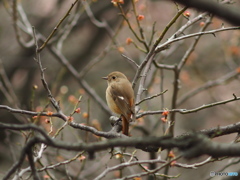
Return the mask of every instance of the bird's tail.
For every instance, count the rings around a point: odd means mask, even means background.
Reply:
[[[128,119],[126,119],[123,115],[122,117],[122,133],[127,136],[129,136],[129,123]]]

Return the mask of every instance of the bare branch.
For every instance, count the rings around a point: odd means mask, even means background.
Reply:
[[[185,114],[197,112],[204,109],[210,108],[216,106],[225,104],[230,102],[234,102],[235,101],[240,100],[240,97],[237,97],[235,96],[231,99],[225,100],[209,104],[203,105],[199,107],[192,109],[186,110],[188,109],[172,109],[168,111],[171,112],[179,112],[177,113]],[[159,110],[157,111],[147,111],[140,113],[135,117],[138,118],[148,115],[161,114],[162,114],[164,110]]]
[[[139,66],[134,60],[123,54],[121,55],[128,60],[130,62],[137,68],[139,68]]]
[[[178,106],[182,104],[191,97],[192,97],[197,94],[203,91],[213,87],[222,85],[226,83],[235,77],[239,76],[239,72],[237,70],[233,70],[235,71],[230,72],[215,80],[211,80],[207,82],[201,86],[188,92],[178,99],[178,103],[177,101]]]
[[[77,155],[72,158],[65,161],[60,162],[56,164],[46,166],[41,168],[37,170],[38,172],[45,171],[47,169],[54,169],[59,166],[68,164],[73,161],[74,161],[78,158],[83,154],[83,152],[79,152],[81,153],[75,154]]]
[[[221,101],[205,105],[203,105],[197,108],[189,110],[182,110],[178,111],[182,114],[185,114],[190,113],[197,112],[201,110],[216,106],[224,104],[235,101],[240,100],[240,97],[233,97],[232,99],[226,100]]]
[[[138,105],[147,100],[149,100],[162,95],[168,91],[169,90],[165,90],[165,91],[159,93],[149,97],[143,99],[139,102],[134,103],[137,105]]]
[[[47,92],[48,94],[48,96],[53,106],[57,111],[61,113],[61,111],[60,107],[58,103],[53,96],[49,88],[48,84],[45,79],[44,71],[45,69],[43,68],[40,56],[40,53],[38,46],[36,34],[34,26],[33,28],[33,35],[36,48],[36,62],[38,63],[41,74],[41,79],[43,86]]]
[[[96,19],[92,11],[91,10],[89,5],[87,1],[81,1],[81,2],[83,5],[85,9],[88,16],[93,24],[94,24],[98,27],[101,28],[105,28],[110,36],[111,37],[115,36],[114,35],[114,32],[107,23],[106,21],[101,22]]]
[[[22,14],[24,14],[21,6],[18,6],[18,4],[17,0],[14,0],[12,6],[13,17],[13,21],[14,29],[16,34],[16,38],[21,46],[28,48],[33,46],[34,44],[33,38],[28,42],[25,41],[22,36],[20,32],[20,30],[18,26],[19,26],[18,13],[19,12],[24,21],[25,22],[23,26],[22,27],[26,29],[27,29],[27,32],[29,36],[30,34],[28,30],[31,30],[30,29],[30,27],[27,19],[26,16],[22,16]]]
[[[240,18],[240,13],[238,8],[225,6],[214,1],[204,0],[193,0],[195,1],[189,0],[175,0],[173,1],[178,2],[185,5],[186,6],[196,8],[196,9],[206,11],[226,20],[231,23],[239,26]],[[230,2],[229,0],[228,2]]]
[[[19,109],[15,109],[5,105],[0,105],[0,109],[3,109],[7,110],[12,113],[23,114],[29,115],[32,116],[47,116],[52,117],[50,116],[54,117],[58,117],[61,118],[60,114],[56,113],[54,113],[50,115],[46,112],[37,112],[25,110]]]
[[[9,97],[8,99],[12,105],[13,104],[15,107],[19,107],[19,101],[14,91],[13,92],[13,87],[8,77],[7,76],[7,75],[3,66],[3,63],[1,59],[0,60],[0,77],[2,77],[2,79],[7,89],[7,94],[10,94],[6,96]]]
[[[202,36],[196,36],[194,41],[192,43],[189,48],[184,55],[178,65],[178,68],[179,70],[182,69],[186,62],[188,58],[194,50],[201,37]],[[211,22],[213,17],[214,16],[210,16],[203,27],[200,29],[200,33],[201,32],[205,31],[208,26],[213,22]]]
[[[213,34],[219,32],[233,30],[239,30],[240,28],[240,27],[229,27],[227,28],[223,28],[207,31],[200,32],[187,35],[182,36],[168,41],[158,46],[157,47],[155,50],[156,53],[160,51],[161,49],[162,51],[162,48],[167,46],[168,45],[173,44],[171,43],[175,42],[185,39],[193,37],[202,35]]]
[[[93,180],[99,180],[105,177],[109,172],[124,168],[125,167],[127,167],[135,165],[143,164],[164,162],[165,164],[162,166],[158,168],[156,169],[158,170],[148,170],[148,172],[146,172],[139,174],[132,175],[128,177],[124,177],[124,179],[127,178],[125,179],[130,179],[131,177],[131,179],[135,177],[138,177],[146,175],[152,174],[158,171],[164,167],[169,164],[173,161],[175,161],[181,157],[178,157],[173,159],[168,162],[165,161],[160,159],[138,161],[128,162],[122,163],[115,166],[111,167],[108,168],[104,171],[98,176]]]
[[[75,1],[68,10],[64,17],[61,19],[60,20],[56,26],[52,31],[48,37],[37,51],[39,52],[43,50],[49,41],[54,35],[58,29],[65,19],[69,16],[71,11],[75,5],[78,1],[79,0],[75,0]]]

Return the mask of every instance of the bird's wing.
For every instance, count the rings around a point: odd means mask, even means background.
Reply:
[[[127,119],[129,120],[129,116],[134,113],[133,112],[132,107],[134,102],[133,97],[130,97],[128,91],[126,91],[126,89],[121,88],[117,88],[120,87],[116,85],[112,85],[112,87],[110,91],[112,97],[117,106],[121,111],[123,116]]]

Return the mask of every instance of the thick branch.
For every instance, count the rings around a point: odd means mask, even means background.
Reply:
[[[222,18],[235,25],[240,25],[240,13],[239,8],[235,8],[234,6],[229,7],[218,3],[216,1],[210,0],[175,0],[173,1],[178,2],[188,7],[192,7],[197,9],[209,12],[221,18]]]

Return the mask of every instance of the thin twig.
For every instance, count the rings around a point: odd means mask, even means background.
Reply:
[[[8,77],[7,76],[7,75],[3,66],[3,63],[1,59],[0,60],[0,76],[2,79],[7,89],[7,93],[8,92],[11,99],[11,105],[12,103],[15,107],[19,107],[19,101],[13,89],[14,89]]]
[[[61,115],[58,113],[47,114],[49,113],[47,112],[37,112],[25,110],[19,109],[15,109],[5,105],[0,105],[0,109],[3,109],[7,110],[12,113],[20,114],[24,114],[32,116],[44,116],[53,117],[57,117],[61,118]]]
[[[16,38],[19,44],[24,47],[27,48],[32,47],[34,44],[33,38],[28,42],[26,42],[23,38],[23,37],[20,32],[19,27],[19,22],[20,22],[18,18],[18,12],[21,13],[23,11],[20,5],[19,7],[18,4],[19,2],[16,0],[14,0],[12,5],[13,19],[13,24],[16,35]],[[25,27],[25,29],[29,30],[30,28],[28,21],[25,21],[24,25],[21,27]],[[29,31],[28,30],[28,35],[30,35]],[[22,15],[21,17],[23,17]]]
[[[98,27],[100,28],[104,28],[106,29],[108,33],[111,38],[114,36],[114,32],[111,28],[106,21],[101,22],[95,18],[95,17],[87,1],[81,1],[81,2],[83,5],[85,9],[88,16],[93,24],[94,24]]]
[[[55,168],[60,166],[63,165],[68,164],[74,161],[84,153],[85,152],[81,152],[77,154],[76,153],[76,157],[75,155],[74,157],[69,159],[65,161],[60,162],[56,164],[46,166],[41,168],[37,170],[38,172],[45,171],[47,169],[55,169]]]
[[[56,40],[57,40],[57,44],[56,45],[57,49],[61,50],[63,45],[63,43],[69,35],[71,31],[76,25],[81,15],[84,11],[84,8],[80,9],[80,13],[79,10],[80,3],[78,3],[76,8],[75,9],[74,16],[73,14],[72,19],[70,16],[67,24],[66,22],[66,25],[61,29],[60,30],[59,34],[60,37],[55,36]]]
[[[151,163],[149,164],[156,163],[164,163],[166,164],[170,162],[167,162],[161,159],[155,159],[153,160],[149,160],[135,161],[122,163],[112,167],[109,167],[105,170],[99,175],[95,178],[93,179],[95,180],[99,180],[105,177],[109,172],[124,168],[124,167],[128,167],[136,165],[148,164]],[[136,177],[136,176],[137,175],[133,176]]]
[[[71,6],[63,18],[62,17],[56,26],[52,31],[48,37],[41,46],[41,47],[37,49],[38,52],[42,51],[48,43],[49,41],[54,35],[58,29],[65,19],[69,16],[71,11],[75,5],[78,1],[79,0],[75,0],[74,4],[73,2]]]
[[[139,102],[136,102],[135,105],[138,105],[147,100],[149,100],[162,95],[168,91],[169,90],[164,90],[164,91],[149,97],[143,99]]]
[[[186,110],[188,109],[172,109],[168,111],[171,112],[177,112],[183,114],[194,113],[204,109],[209,109],[207,108],[214,107],[220,105],[225,104],[239,100],[240,100],[240,97],[237,97],[235,96],[231,99],[225,100],[216,102],[214,103],[203,105],[199,107],[192,109]],[[140,113],[135,117],[138,118],[148,115],[161,114],[165,111],[163,110],[159,110],[157,111],[145,111],[141,113]]]
[[[192,1],[188,0],[175,0],[173,1],[178,2],[186,6],[195,8],[202,11],[206,11],[226,20],[231,23],[239,26],[240,18],[240,13],[238,8],[236,7],[230,6],[232,7],[224,6],[218,1],[214,2],[216,1],[200,0],[196,0]],[[226,0],[227,1],[223,1],[223,3],[231,2]]]
[[[177,104],[178,106],[182,104],[191,97],[192,97],[197,94],[201,92],[210,88],[222,85],[226,83],[235,77],[239,76],[239,72],[235,70],[231,72],[230,72],[215,80],[210,80],[204,84],[199,87],[188,92],[178,99]]]
[[[149,41],[148,46],[150,47],[153,41],[154,36],[156,32],[155,28],[156,24],[156,22],[154,22],[152,28],[151,36]]]
[[[121,55],[128,60],[130,62],[137,68],[139,68],[139,66],[134,60],[123,54]]]
[[[137,173],[139,174],[134,174],[127,176],[124,177],[124,179],[132,179],[136,177],[149,176],[147,175],[154,174],[165,167],[170,165],[172,162],[177,160],[181,158],[183,156],[179,156],[177,157],[172,159],[167,162],[161,166],[160,166],[153,170],[148,170],[147,172]],[[168,175],[162,174],[157,174],[160,176],[165,177],[169,177]],[[178,177],[179,175],[175,176],[173,177]]]
[[[194,33],[182,36],[168,41],[158,46],[157,47],[155,50],[155,52],[158,52],[162,50],[162,48],[168,46],[174,42],[175,42],[185,39],[193,37],[202,35],[213,34],[213,35],[218,32],[233,30],[239,30],[240,28],[240,27],[230,27],[226,28],[223,28],[207,31]]]
[[[178,64],[178,68],[179,70],[182,69],[186,62],[189,57],[194,50],[201,37],[202,36],[196,36],[194,41],[192,43],[188,49],[185,53],[181,60]],[[213,22],[211,22],[213,17],[214,16],[210,16],[207,20],[205,24],[200,30],[200,32],[204,32],[208,26]]]
[[[136,7],[135,3],[136,4],[135,0],[131,0],[132,5],[133,9],[133,10],[137,24],[141,38],[142,39],[142,43],[144,46],[146,50],[147,53],[149,51],[149,47],[146,41],[146,38],[145,38],[142,26],[140,25],[140,21],[138,20],[138,16],[139,14],[137,12]]]
[[[226,100],[221,101],[205,105],[200,106],[200,107],[188,110],[182,110],[178,111],[182,114],[185,114],[197,112],[201,110],[216,106],[225,104],[231,102],[235,101],[240,100],[240,97],[235,97],[235,95],[232,99]]]
[[[35,29],[33,26],[33,35],[36,48],[36,59],[35,59],[39,66],[39,67],[41,74],[41,79],[43,86],[47,92],[48,94],[48,96],[51,102],[55,109],[59,112],[61,111],[60,107],[58,103],[53,96],[49,88],[48,84],[45,79],[44,71],[45,69],[43,68],[40,56],[40,52],[38,47],[37,39]]]
[[[142,43],[143,44],[144,44],[144,40],[140,37],[138,35],[134,30],[128,18],[127,17],[127,16],[122,7],[120,3],[117,3],[117,4],[122,16],[127,23],[130,30],[134,35],[138,41]],[[148,51],[144,52],[147,53],[147,52]]]

